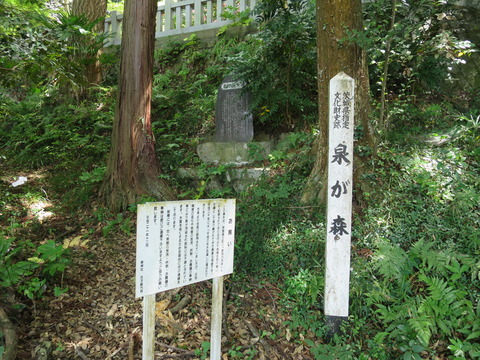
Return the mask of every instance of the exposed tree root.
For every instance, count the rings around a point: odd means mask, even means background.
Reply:
[[[191,297],[190,295],[186,295],[179,301],[177,305],[176,305],[170,309],[169,309],[172,314],[178,313],[181,310],[191,301]]]
[[[5,350],[2,359],[5,360],[13,360],[16,358],[17,344],[17,337],[15,332],[15,328],[9,319],[3,308],[0,307],[0,333],[4,333],[4,338]]]

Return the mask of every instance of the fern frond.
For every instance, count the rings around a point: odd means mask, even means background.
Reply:
[[[432,331],[431,330],[434,325],[432,319],[426,316],[419,317],[415,317],[408,320],[408,323],[415,332],[419,341],[420,341],[423,346],[428,347],[429,342],[432,335]]]
[[[395,279],[400,280],[411,272],[408,265],[408,257],[406,253],[403,249],[398,246],[394,246],[390,244],[386,243],[380,243],[378,249],[375,253],[374,258],[374,265],[377,269],[381,275],[382,275],[387,279]]]
[[[378,332],[373,339],[373,341],[377,344],[381,345],[385,343],[385,339],[389,336],[389,333],[387,332]]]
[[[450,252],[446,251],[435,251],[432,249],[435,243],[433,242],[427,242],[423,239],[416,242],[409,251],[409,255],[412,260],[416,262],[419,269],[427,270],[431,271],[435,271],[443,275],[446,275],[446,267],[451,261],[453,256]]]

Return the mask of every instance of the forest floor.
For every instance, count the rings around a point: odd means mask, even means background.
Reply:
[[[13,230],[15,238],[30,241],[38,246],[49,240],[70,245],[72,262],[57,281],[59,286],[68,290],[56,297],[48,286],[40,299],[31,300],[13,291],[3,306],[15,327],[18,340],[17,359],[47,360],[52,359],[141,359],[142,337],[142,299],[135,299],[135,235],[126,233],[117,228],[107,233],[103,231],[106,222],[92,220],[94,209],[66,213],[61,211],[62,194],[53,195],[49,184],[50,174],[45,170],[30,173],[3,169],[0,173],[0,191],[9,196],[5,207],[0,210],[0,220],[4,229],[14,220],[19,226]],[[310,359],[308,348],[302,341],[292,339],[286,321],[290,317],[282,305],[280,289],[274,284],[267,282],[258,283],[254,278],[232,276],[225,281],[222,350],[224,359]],[[205,359],[210,335],[211,281],[207,281],[156,295],[156,326],[155,359],[189,358]],[[28,182],[15,188],[10,185],[20,176],[26,177]],[[29,196],[34,190],[45,195],[41,197]],[[131,229],[135,229],[133,216]]]

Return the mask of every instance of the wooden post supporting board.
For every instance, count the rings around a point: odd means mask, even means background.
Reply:
[[[143,297],[143,360],[153,360],[155,339],[155,293],[164,291],[207,280],[213,279],[212,317],[211,338],[211,359],[221,360],[222,307],[223,299],[223,276],[233,272],[235,216],[235,199],[207,199],[205,200],[193,200],[149,203],[138,205],[137,218],[136,297]]]
[[[210,356],[210,360],[221,360],[221,354],[222,356],[221,348],[222,326],[222,314],[223,292],[223,276],[213,278],[212,295],[212,304],[211,327],[211,333]]]
[[[154,358],[155,327],[155,294],[151,295],[147,295],[143,297],[143,333],[142,348],[143,346],[142,360],[153,360]]]

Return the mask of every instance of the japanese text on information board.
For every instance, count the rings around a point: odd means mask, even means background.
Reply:
[[[148,203],[138,206],[137,221],[136,297],[141,297],[232,273],[233,267],[235,220],[235,199],[216,199],[214,200],[198,200]]]

